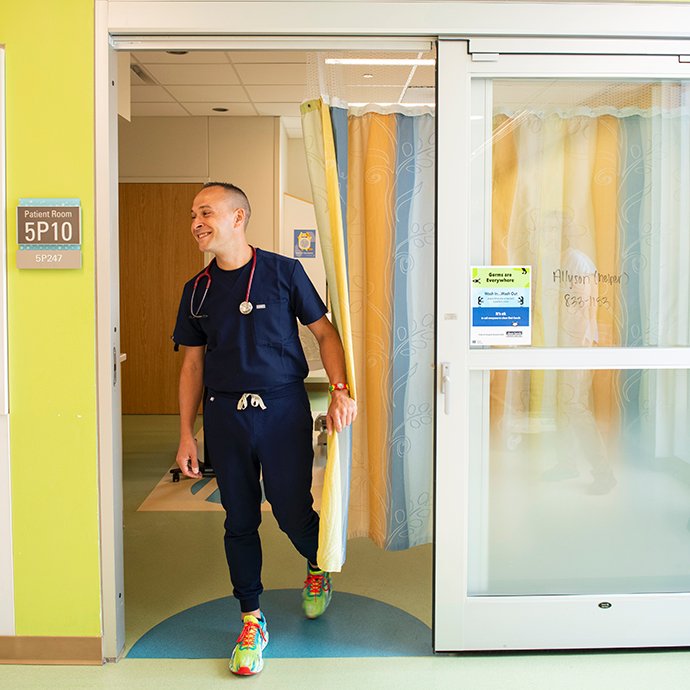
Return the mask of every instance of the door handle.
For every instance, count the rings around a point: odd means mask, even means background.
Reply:
[[[446,415],[450,415],[450,386],[451,382],[450,373],[450,363],[446,362],[441,364],[441,392],[444,396],[444,412]]]

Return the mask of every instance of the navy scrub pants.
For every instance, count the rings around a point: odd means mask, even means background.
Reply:
[[[204,440],[217,478],[222,504],[226,512],[224,545],[234,593],[244,613],[259,608],[259,597],[263,590],[261,579],[262,553],[258,530],[261,520],[261,498],[260,475],[262,471],[265,493],[279,526],[288,536],[299,553],[315,565],[317,557],[319,518],[313,507],[311,491],[313,457],[312,436],[312,417],[308,397],[302,381],[259,394],[267,409],[254,405],[250,396],[245,409],[236,409],[242,394],[229,394],[207,391],[204,413]]]

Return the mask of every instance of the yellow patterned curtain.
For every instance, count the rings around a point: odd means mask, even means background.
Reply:
[[[302,115],[308,166],[312,187],[315,210],[329,289],[333,322],[340,335],[344,346],[348,381],[352,397],[357,399],[350,316],[350,309],[342,218],[333,135],[329,111],[321,101],[310,101],[302,105]],[[317,558],[320,568],[332,572],[340,572],[346,556],[347,526],[351,462],[352,428],[334,434],[328,438],[327,459],[321,506],[321,523]]]
[[[313,194],[329,286],[333,290],[323,233],[346,232],[345,263],[341,266],[348,274],[338,285],[338,299],[342,301],[341,287],[349,292],[349,311],[352,345],[353,369],[357,375],[359,416],[351,431],[349,501],[336,516],[347,521],[346,537],[366,536],[385,549],[402,549],[431,541],[432,498],[433,292],[434,186],[435,128],[432,115],[413,116],[371,113],[355,116],[334,108],[330,122],[328,107],[319,99],[302,105],[302,122]],[[339,183],[340,198],[328,182]],[[342,468],[347,463],[343,453],[340,459]],[[329,134],[332,126],[336,141]]]

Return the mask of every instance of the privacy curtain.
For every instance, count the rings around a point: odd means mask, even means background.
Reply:
[[[432,541],[432,419],[434,315],[434,226],[435,124],[432,116],[375,113],[354,114],[316,100],[302,104],[302,119],[310,178],[334,314],[349,302],[352,370],[357,379],[358,419],[347,435],[348,443],[337,440],[338,454],[330,447],[328,465],[335,456],[334,468],[327,467],[324,491],[322,521],[338,520],[338,529],[331,523],[324,531],[319,555],[332,552],[329,541],[337,532],[342,565],[345,552],[345,537],[368,536],[385,549],[403,549]],[[340,236],[342,244],[342,262],[331,262],[323,236]],[[346,334],[336,317],[336,325],[345,341]],[[329,472],[341,480],[336,484],[329,481]]]
[[[646,107],[625,112],[591,113],[501,113],[494,117],[492,264],[530,264],[533,268],[533,345],[549,347],[607,346],[687,346],[690,342],[689,308],[690,222],[690,115],[684,99],[673,109]],[[565,429],[579,436],[586,452],[595,458],[606,453],[603,444],[613,431],[635,444],[643,443],[655,457],[672,456],[688,459],[687,409],[689,400],[687,372],[622,372],[494,372],[492,390],[492,421],[500,421],[503,431]]]

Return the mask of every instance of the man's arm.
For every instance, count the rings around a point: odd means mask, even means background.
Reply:
[[[344,352],[339,335],[327,317],[323,316],[322,318],[308,326],[319,344],[320,356],[330,382],[347,382]],[[357,404],[350,396],[348,390],[334,390],[331,395],[331,401],[327,414],[327,429],[329,434],[335,430],[339,432],[355,420],[357,413]]]
[[[180,469],[185,476],[192,478],[199,478],[197,443],[194,437],[194,426],[203,391],[203,377],[205,346],[183,347],[184,357],[180,374],[179,385],[180,431],[180,441],[176,461]]]

